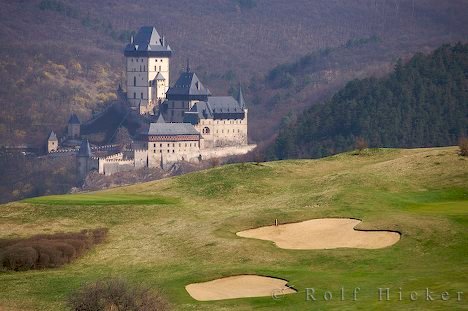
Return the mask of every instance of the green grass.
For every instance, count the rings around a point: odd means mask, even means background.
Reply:
[[[104,226],[110,229],[108,243],[99,246],[76,262],[58,269],[23,272],[0,272],[0,307],[16,310],[64,310],[66,296],[83,283],[110,276],[124,277],[134,282],[161,289],[177,310],[302,310],[309,309],[332,310],[447,310],[468,309],[467,297],[456,301],[456,291],[468,292],[468,164],[467,159],[457,156],[455,147],[407,150],[389,149],[370,150],[360,155],[347,153],[319,160],[306,160],[230,165],[174,178],[92,193],[36,198],[0,206],[0,237],[26,236],[46,232],[69,231]],[[235,233],[245,229],[272,224],[277,217],[283,223],[322,217],[352,217],[364,220],[357,228],[397,230],[402,233],[401,241],[391,247],[377,250],[347,249],[299,251],[278,249],[271,242],[236,237]],[[266,275],[287,279],[300,292],[275,300],[269,297],[207,302],[196,302],[183,289],[186,284],[244,273]],[[391,301],[378,301],[378,288],[390,287]],[[306,301],[305,288],[315,288],[317,301]],[[426,288],[439,295],[433,302],[425,301],[424,292]],[[361,287],[357,301],[351,300],[354,287]],[[324,301],[323,294],[327,289],[334,295],[331,301]],[[451,294],[449,301],[441,301],[440,294],[446,290]],[[420,293],[417,301],[410,301],[409,296],[412,291]],[[340,290],[345,287],[345,301],[340,300]],[[403,300],[398,300],[398,288],[402,288]]]

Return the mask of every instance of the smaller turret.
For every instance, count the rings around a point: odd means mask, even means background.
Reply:
[[[75,113],[73,113],[70,117],[69,121],[68,122],[68,139],[74,140],[79,139],[80,139],[80,128],[81,126],[80,121]]]
[[[58,140],[56,135],[52,130],[51,132],[48,139],[47,148],[47,152],[50,153],[58,150]]]
[[[242,89],[242,87],[239,83],[239,88],[238,99],[237,97],[238,102],[241,107],[241,108],[246,109],[246,105],[243,94]]]
[[[77,170],[79,175],[81,179],[84,179],[89,171],[93,168],[92,161],[93,154],[92,153],[90,145],[88,140],[87,139],[82,141],[78,152],[76,156],[77,164]]]

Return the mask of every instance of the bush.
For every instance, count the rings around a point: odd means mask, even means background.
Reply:
[[[125,281],[121,279],[108,279],[101,281],[86,285],[71,294],[69,298],[68,303],[70,310],[83,311],[105,310],[126,311],[134,310],[143,311],[162,311],[169,310],[169,306],[166,300],[158,293],[154,292],[147,288],[143,287],[135,287],[130,285]]]
[[[461,137],[459,140],[459,154],[462,156],[468,156],[468,138],[466,137]]]
[[[1,260],[6,266],[13,270],[19,271],[23,271],[28,270],[33,268],[38,259],[38,253],[33,247],[14,246],[16,245],[8,247],[5,251],[3,251],[0,255]]]
[[[106,236],[108,231],[105,227],[92,230],[83,230],[78,233],[60,233],[48,235],[36,235],[29,238],[23,239],[0,240],[0,269],[5,269],[17,271],[23,271],[31,269],[36,269],[58,267],[70,262],[83,254],[94,245],[104,242]]]

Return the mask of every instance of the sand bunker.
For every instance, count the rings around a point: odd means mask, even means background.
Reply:
[[[197,283],[188,285],[185,287],[190,296],[199,301],[205,301],[253,297],[262,297],[275,295],[281,295],[295,293],[297,292],[295,290],[286,286],[287,281],[279,279],[268,277],[253,275],[242,275],[238,276],[232,276],[202,283]]]
[[[396,232],[384,231],[358,231],[353,228],[362,221],[354,219],[327,218],[325,219],[315,219],[297,223],[287,224],[276,226],[269,226],[238,232],[237,235],[241,237],[251,238],[272,241],[280,248],[287,249],[319,249],[352,248],[375,249],[391,246],[400,240],[400,234]]]

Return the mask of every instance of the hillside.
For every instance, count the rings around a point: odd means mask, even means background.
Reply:
[[[65,297],[83,283],[110,276],[123,277],[133,282],[160,289],[176,310],[303,310],[313,308],[329,310],[397,309],[430,310],[464,309],[468,306],[466,296],[457,302],[456,291],[466,291],[468,222],[468,166],[466,157],[458,156],[456,147],[423,149],[369,149],[358,155],[352,152],[317,160],[291,160],[256,164],[246,163],[226,166],[173,178],[103,191],[83,194],[42,197],[0,206],[0,238],[25,237],[40,233],[77,232],[82,229],[104,227],[109,229],[108,241],[72,263],[57,269],[20,272],[0,272],[0,309],[29,310],[63,310]],[[324,217],[340,217],[361,219],[358,229],[391,230],[401,232],[401,240],[392,246],[375,250],[348,248],[324,250],[281,250],[270,242],[238,237],[235,232],[272,224],[277,218],[282,224]],[[270,297],[201,302],[193,300],[184,289],[185,285],[237,274],[256,274],[286,279],[299,292],[276,299]],[[377,289],[389,286],[392,295],[390,301],[378,301]],[[317,301],[306,301],[305,291],[312,287],[317,289]],[[331,290],[336,299],[327,302],[320,298],[325,290]],[[435,300],[429,302],[423,299],[427,287],[434,293]],[[361,287],[357,301],[351,301],[354,287]],[[341,286],[346,289],[346,301],[339,301]],[[450,293],[449,301],[441,301],[440,296],[445,290]],[[412,291],[418,292],[418,299],[412,302],[409,297]],[[398,288],[403,292],[403,301],[398,300]]]
[[[468,44],[458,44],[453,46],[445,45],[428,55],[418,53],[405,64],[400,59],[396,64],[393,73],[383,78],[371,78],[351,81],[329,100],[311,107],[295,120],[291,118],[285,122],[275,143],[274,154],[279,159],[289,158],[320,157],[353,149],[357,138],[361,137],[372,147],[420,147],[453,145],[457,144],[458,139],[468,133]]]
[[[385,71],[397,57],[409,55],[419,50],[426,51],[443,43],[467,39],[466,1],[368,1],[318,1],[296,0],[292,2],[263,0],[175,1],[169,2],[144,0],[136,2],[125,0],[105,1],[34,0],[3,2],[0,14],[0,80],[0,99],[3,109],[0,119],[0,141],[4,144],[28,143],[40,146],[51,128],[60,134],[71,111],[76,112],[83,120],[102,110],[115,96],[114,91],[123,79],[123,59],[121,51],[130,34],[142,25],[154,25],[164,34],[175,52],[172,64],[173,76],[181,69],[187,57],[191,59],[192,66],[215,93],[226,93],[241,81],[248,86],[247,96],[251,101],[251,119],[255,125],[252,138],[258,141],[271,137],[283,114],[290,110],[298,111],[325,96],[348,80],[371,73]],[[274,66],[295,61],[305,55],[329,49],[334,50],[344,46],[349,48],[331,58],[311,76],[317,83],[309,84],[297,97],[292,89],[279,95],[261,80]],[[377,42],[356,48],[370,38],[378,38]]]

